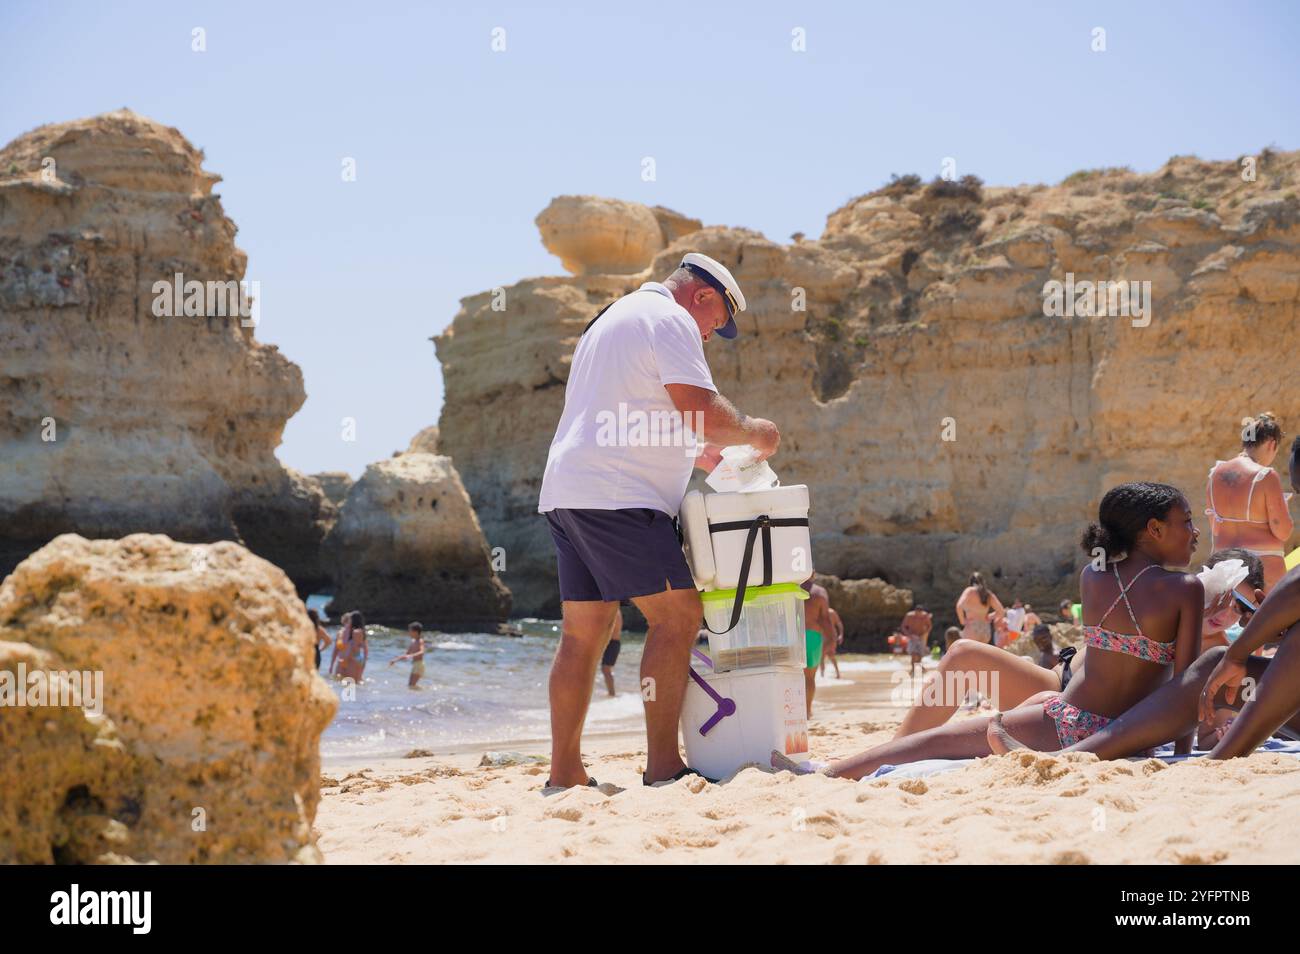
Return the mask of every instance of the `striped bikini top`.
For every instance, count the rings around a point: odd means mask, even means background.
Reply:
[[[1101,618],[1101,625],[1122,599],[1138,633],[1134,635],[1121,634],[1104,629],[1103,625],[1083,626],[1086,646],[1130,655],[1140,659],[1161,664],[1168,664],[1174,662],[1175,648],[1174,643],[1164,643],[1150,639],[1143,634],[1127,596],[1127,592],[1146,571],[1155,567],[1154,563],[1140,570],[1126,587],[1119,575],[1117,565],[1111,565],[1121,592]]]

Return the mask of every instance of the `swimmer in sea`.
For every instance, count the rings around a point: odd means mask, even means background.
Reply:
[[[390,667],[398,662],[408,660],[412,662],[408,685],[408,689],[415,689],[424,673],[425,669],[425,662],[424,658],[426,650],[422,634],[423,630],[422,624],[418,621],[408,624],[408,635],[411,641],[406,653],[390,661]]]
[[[611,628],[609,639],[601,659],[601,671],[605,682],[608,695],[613,698],[616,694],[613,672],[621,647],[621,634],[623,626],[623,616],[621,608],[615,613]]]
[[[319,671],[323,650],[329,647],[330,639],[320,620],[318,612],[314,609],[307,609],[307,615],[315,630],[314,657],[316,670]]]

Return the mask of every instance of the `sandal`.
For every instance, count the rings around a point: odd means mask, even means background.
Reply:
[[[589,779],[585,786],[569,786],[565,788],[580,787],[588,787],[599,788],[599,783],[593,777],[589,776]],[[548,788],[557,787],[552,785],[550,778],[548,778],[545,783],[544,788]]]
[[[687,767],[677,773],[669,779],[651,783],[643,773],[643,785],[649,786],[672,783],[680,780],[689,776],[698,776],[702,778],[707,782],[711,784],[718,784],[719,780],[706,777],[701,773],[689,767]]]

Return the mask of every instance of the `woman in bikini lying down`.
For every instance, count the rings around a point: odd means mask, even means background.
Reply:
[[[1228,706],[1241,708],[1239,714],[1221,733],[1208,757],[1218,759],[1248,755],[1272,734],[1300,737],[1300,566],[1287,572],[1258,607],[1235,642],[1206,651],[1194,664],[1102,730],[1066,750],[1089,751],[1106,760],[1131,756],[1184,734],[1190,727],[1213,718],[1215,710]],[[1289,464],[1291,486],[1300,493],[1300,436],[1292,445]],[[1281,646],[1271,660],[1251,655],[1260,646],[1281,639]],[[995,728],[990,733],[990,741],[1000,750],[1019,747]]]
[[[1176,488],[1162,484],[1139,482],[1120,485],[1103,496],[1098,523],[1090,525],[1082,538],[1083,549],[1094,559],[1100,551],[1106,569],[1088,565],[1081,577],[1085,639],[1089,654],[1087,670],[1071,679],[1064,692],[1041,692],[1001,718],[1006,732],[1029,747],[1045,751],[1058,750],[1086,738],[1155,690],[1168,677],[1171,664],[1176,675],[1191,665],[1198,655],[1203,611],[1203,585],[1194,575],[1164,570],[1164,565],[1187,566],[1198,538],[1187,499]],[[989,738],[990,717],[953,723],[894,740],[821,769],[827,775],[855,779],[868,775],[881,766],[936,758],[970,758],[994,754]],[[774,767],[801,770],[779,753],[771,753]],[[1179,752],[1191,750],[1191,725],[1178,743]]]

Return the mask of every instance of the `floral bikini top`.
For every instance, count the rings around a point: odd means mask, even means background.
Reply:
[[[1121,592],[1101,618],[1102,624],[1119,603],[1123,601],[1138,633],[1134,635],[1121,634],[1104,629],[1103,625],[1083,626],[1086,646],[1130,655],[1140,659],[1161,664],[1173,663],[1175,656],[1175,647],[1173,643],[1164,643],[1150,639],[1143,634],[1128,599],[1127,592],[1146,571],[1153,568],[1153,563],[1137,573],[1126,587],[1121,579],[1116,565],[1111,565]]]

